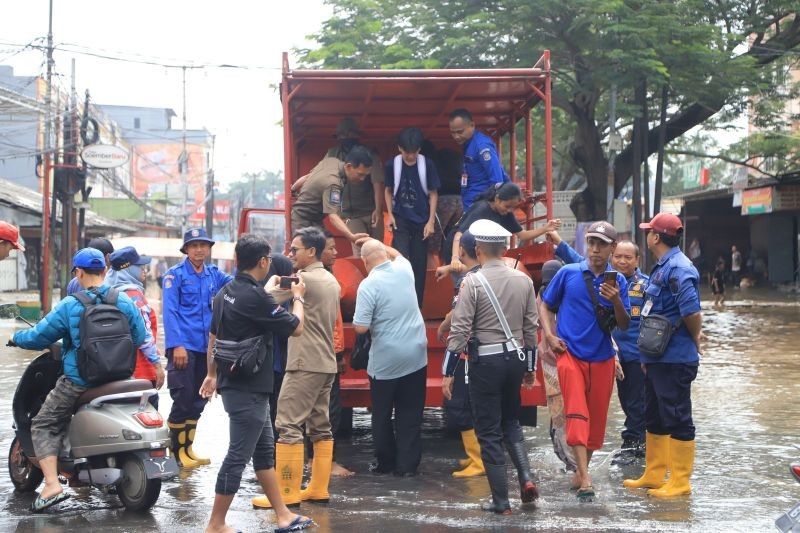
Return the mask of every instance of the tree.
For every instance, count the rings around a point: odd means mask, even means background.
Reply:
[[[760,101],[773,100],[778,96],[765,97],[776,84],[773,67],[779,60],[795,61],[800,39],[800,8],[795,0],[676,0],[669,2],[642,0],[328,0],[334,7],[333,15],[313,37],[320,47],[304,51],[304,64],[326,68],[404,68],[513,67],[532,65],[544,49],[551,50],[554,72],[554,104],[563,114],[563,129],[553,133],[562,144],[556,148],[586,176],[587,186],[572,209],[590,218],[601,218],[606,210],[607,157],[604,147],[609,130],[607,122],[608,97],[612,83],[618,87],[617,128],[628,126],[641,111],[632,105],[634,88],[645,80],[652,93],[648,95],[649,117],[656,117],[662,85],[669,87],[669,115],[665,127],[667,144],[710,119],[723,119],[743,113],[756,95]],[[615,159],[615,190],[618,194],[633,174],[634,154],[630,144]],[[656,151],[661,126],[652,122],[646,132],[648,156]],[[767,105],[757,112],[778,117]]]

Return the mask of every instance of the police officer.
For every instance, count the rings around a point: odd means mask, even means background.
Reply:
[[[464,212],[466,212],[476,199],[493,184],[501,184],[509,179],[503,168],[495,145],[492,139],[483,133],[476,130],[472,115],[467,109],[456,109],[449,115],[449,125],[451,136],[463,148],[464,166],[461,181],[461,194]]]
[[[197,457],[192,446],[198,421],[207,401],[199,393],[200,387],[207,374],[206,353],[212,314],[212,301],[219,289],[232,280],[231,276],[221,271],[214,265],[205,265],[214,242],[201,227],[186,231],[180,251],[187,257],[168,270],[163,278],[163,318],[168,378],[168,386],[173,403],[168,419],[173,455],[183,467],[188,468],[210,463],[209,459]]]
[[[510,514],[503,441],[518,472],[522,502],[530,502],[538,497],[538,489],[533,481],[518,416],[520,407],[520,387],[524,378],[526,385],[532,385],[534,379],[536,334],[538,319],[533,281],[522,273],[508,267],[503,260],[511,233],[494,222],[479,219],[468,230],[475,236],[477,257],[482,270],[467,275],[461,285],[458,302],[453,312],[451,329],[442,369],[446,377],[453,376],[460,354],[469,351],[468,373],[474,422],[483,460],[493,499],[482,506],[484,510],[502,514]],[[492,296],[499,305],[499,314],[493,306]]]
[[[645,370],[646,467],[641,478],[624,480],[624,486],[631,488],[648,488],[648,495],[656,497],[670,497],[691,493],[690,481],[695,457],[695,432],[691,412],[691,384],[697,373],[699,362],[699,346],[702,322],[699,292],[699,274],[689,258],[680,251],[679,244],[684,229],[678,216],[667,213],[659,213],[648,223],[639,224],[641,228],[647,230],[647,246],[658,261],[651,272],[641,313],[643,331],[647,317],[658,315],[667,319],[672,326],[673,332],[662,356],[652,356],[645,352],[640,336],[640,351]],[[668,470],[671,474],[667,482],[663,481]]]

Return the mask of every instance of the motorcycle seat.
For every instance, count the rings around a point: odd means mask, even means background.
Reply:
[[[97,387],[91,388],[84,392],[78,399],[76,403],[76,408],[88,403],[95,399],[106,395],[138,391],[142,391],[154,388],[151,381],[144,379],[127,379],[129,380],[115,381]]]

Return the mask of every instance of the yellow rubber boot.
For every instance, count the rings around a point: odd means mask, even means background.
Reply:
[[[313,443],[314,450],[314,454],[312,466],[312,473],[307,488],[301,491],[300,495],[301,501],[308,501],[318,503],[328,503],[330,495],[328,490],[332,466],[334,440],[321,440]]]
[[[185,422],[187,434],[187,440],[186,453],[189,457],[200,465],[206,465],[211,463],[210,459],[197,456],[193,449],[193,445],[195,438],[196,428],[199,420],[189,420],[188,418]]]
[[[654,489],[661,488],[665,483],[665,478],[669,461],[669,445],[670,437],[667,435],[659,435],[648,432],[646,434],[646,460],[644,472],[640,478],[636,479],[627,479],[623,481],[624,487],[631,488],[647,488]]]
[[[173,456],[182,468],[193,468],[201,465],[186,454],[187,433],[185,423],[168,423],[171,441],[171,451]]]
[[[480,454],[481,450],[474,429],[461,432],[462,439],[465,450],[469,458],[469,463],[464,469],[453,472],[452,476],[458,478],[472,477],[485,475],[485,469]]]
[[[304,443],[294,444],[276,443],[276,471],[279,487],[284,504],[288,506],[295,506],[300,504],[300,491],[303,473]],[[273,507],[266,495],[252,498],[251,502],[254,508],[268,509]]]
[[[695,441],[682,441],[674,439],[669,440],[670,452],[670,465],[671,470],[670,479],[668,483],[660,488],[648,490],[648,495],[653,497],[666,498],[690,494],[691,490],[690,479],[692,474],[695,456]]]

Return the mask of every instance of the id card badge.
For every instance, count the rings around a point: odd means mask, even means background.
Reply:
[[[648,316],[653,304],[652,300],[646,300],[645,304],[641,310],[641,316],[645,316],[644,317]]]
[[[466,188],[468,184],[468,175],[465,171],[461,176],[461,186],[462,188]]]

